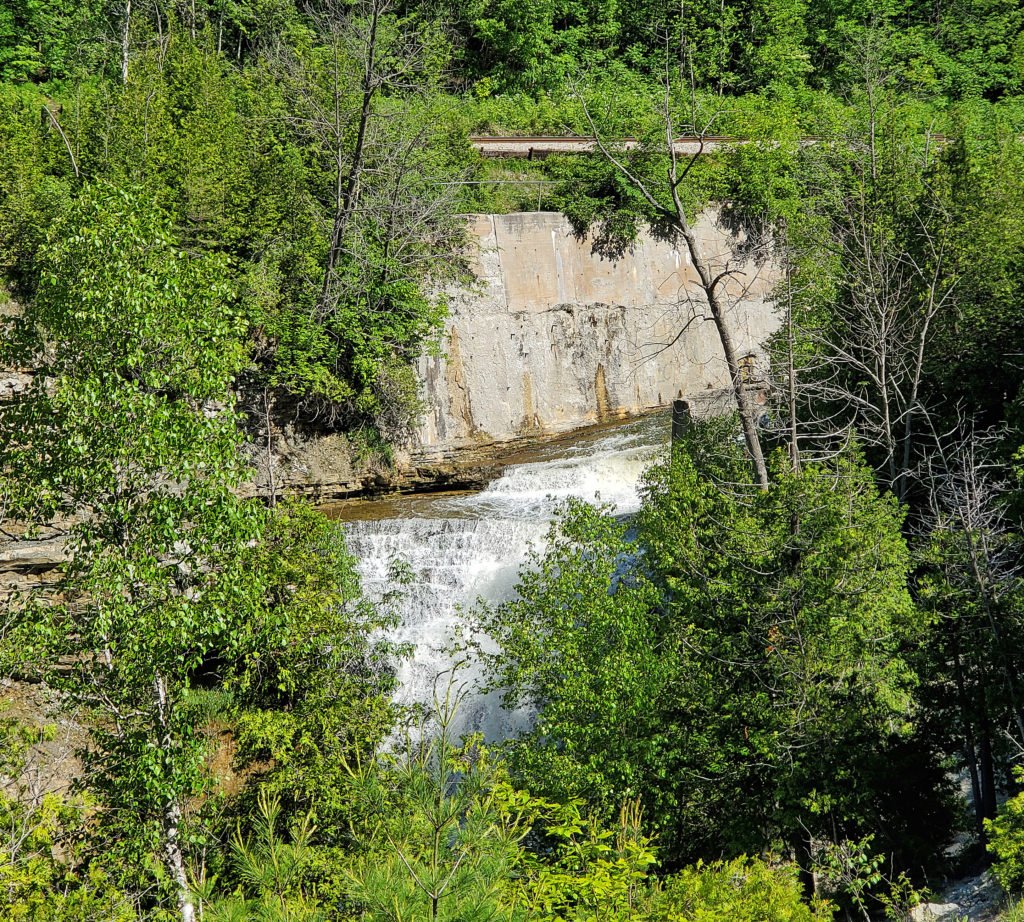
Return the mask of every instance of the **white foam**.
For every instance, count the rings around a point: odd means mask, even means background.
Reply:
[[[430,702],[436,677],[452,666],[450,647],[461,608],[473,605],[479,597],[494,604],[513,597],[518,575],[533,549],[541,549],[552,518],[560,503],[571,497],[593,502],[614,503],[618,512],[626,515],[639,509],[639,486],[644,470],[662,453],[668,437],[664,420],[628,424],[600,438],[566,449],[551,459],[514,466],[479,493],[432,502],[429,514],[348,523],[349,545],[359,561],[359,570],[367,595],[379,598],[392,589],[391,572],[397,561],[410,566],[414,579],[399,603],[400,623],[392,639],[416,645],[413,657],[399,667],[400,701]],[[488,739],[504,738],[527,726],[531,715],[503,711],[496,695],[474,695],[462,705],[458,723],[460,732],[482,731]],[[481,678],[471,666],[460,678],[471,683]]]

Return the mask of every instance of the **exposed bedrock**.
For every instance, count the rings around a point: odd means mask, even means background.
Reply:
[[[250,446],[255,475],[249,489],[265,494],[271,490],[304,493],[322,501],[391,490],[413,491],[482,486],[498,475],[506,464],[528,458],[533,445],[584,427],[667,406],[675,397],[690,397],[698,414],[729,407],[728,377],[715,329],[703,316],[703,299],[686,252],[643,236],[632,251],[615,262],[593,255],[590,240],[577,240],[564,216],[553,212],[470,217],[470,261],[478,281],[450,293],[450,310],[439,355],[422,357],[419,364],[426,410],[412,444],[397,454],[397,469],[358,463],[345,435],[307,436],[289,429],[276,437],[270,481],[266,454],[258,443]],[[731,239],[708,213],[698,221],[697,232],[718,273],[730,269],[728,288],[735,305],[730,319],[740,353],[758,361],[761,344],[778,324],[769,299],[778,271],[771,265],[736,258]],[[60,537],[42,541],[0,541],[0,597],[41,577],[63,558]],[[21,368],[0,373],[0,400],[9,399],[28,387],[30,372]]]
[[[427,409],[409,454],[412,466],[469,458],[519,440],[558,433],[668,405],[676,397],[699,398],[729,386],[727,370],[713,323],[703,319],[704,301],[687,252],[642,235],[633,250],[614,262],[593,254],[591,241],[576,239],[566,218],[558,213],[539,212],[471,217],[472,264],[478,282],[452,293],[441,355],[421,358],[420,369]],[[736,258],[733,242],[708,213],[697,224],[698,235],[717,272],[729,270],[728,291],[735,305],[730,319],[739,351],[756,362],[761,356],[760,345],[778,324],[769,296],[778,274],[774,266]]]
[[[449,311],[439,351],[418,361],[425,411],[411,444],[397,452],[395,469],[359,467],[343,435],[320,437],[281,433],[275,450],[275,488],[328,500],[364,493],[481,487],[532,445],[598,423],[629,417],[670,404],[677,396],[690,399],[698,416],[732,406],[727,371],[715,328],[705,316],[705,302],[687,252],[642,235],[632,251],[613,261],[593,254],[591,240],[577,238],[563,214],[538,212],[469,217],[469,262],[477,281],[448,292]],[[756,366],[762,355],[761,345],[779,322],[769,299],[778,275],[777,267],[738,256],[736,243],[709,212],[701,217],[695,229],[716,273],[727,272],[731,325],[739,353]],[[255,450],[256,490],[268,490],[265,457]]]

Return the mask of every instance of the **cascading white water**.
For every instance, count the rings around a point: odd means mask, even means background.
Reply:
[[[378,599],[393,588],[392,572],[396,563],[408,564],[414,578],[398,601],[400,622],[393,639],[414,645],[414,655],[399,667],[400,699],[407,702],[431,702],[436,677],[453,666],[451,646],[460,611],[481,599],[494,603],[512,598],[520,569],[533,549],[541,547],[557,506],[570,497],[613,504],[620,515],[636,511],[639,506],[638,486],[644,471],[667,445],[668,421],[661,415],[629,423],[553,451],[548,458],[509,467],[504,474],[479,493],[447,497],[417,497],[381,506],[382,518],[374,518],[372,506],[346,525],[351,550],[357,557],[365,591]],[[502,710],[498,695],[471,694],[460,707],[457,730],[462,733],[481,731],[489,739],[505,738],[528,725],[531,715]],[[479,677],[471,664],[458,678],[471,686]]]

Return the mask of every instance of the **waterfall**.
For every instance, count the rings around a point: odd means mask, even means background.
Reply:
[[[349,546],[359,561],[359,571],[368,596],[379,599],[393,588],[391,575],[396,562],[409,566],[414,579],[398,600],[400,622],[392,639],[413,645],[414,655],[399,666],[400,702],[431,702],[436,676],[452,667],[451,645],[460,610],[472,606],[479,598],[494,603],[513,598],[518,575],[533,549],[541,549],[556,508],[569,497],[613,504],[620,515],[637,511],[640,501],[638,488],[644,470],[663,452],[668,436],[668,421],[660,414],[582,438],[571,446],[554,448],[538,460],[511,466],[497,479],[479,493],[439,497],[415,497],[379,504],[380,517],[374,518],[373,503],[360,509],[359,519],[346,522]],[[457,731],[464,733],[481,731],[490,740],[508,737],[528,726],[532,715],[502,710],[498,694],[470,693],[459,710]],[[481,676],[471,664],[458,677],[472,687]]]

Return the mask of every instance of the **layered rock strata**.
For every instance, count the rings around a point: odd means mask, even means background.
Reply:
[[[510,442],[560,433],[666,406],[677,397],[693,398],[730,385],[723,354],[687,251],[642,235],[633,250],[614,262],[594,254],[591,240],[577,238],[563,214],[541,212],[471,217],[471,260],[477,284],[452,292],[441,355],[422,357],[419,368],[428,409],[407,456],[412,467],[481,455]],[[738,348],[753,371],[762,361],[761,345],[778,323],[769,299],[778,274],[774,265],[737,257],[735,243],[708,212],[697,222],[697,233],[717,272],[728,272],[726,287],[732,307],[729,319]]]

